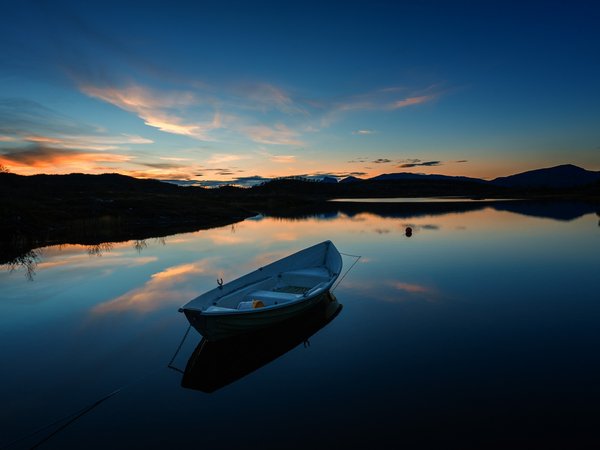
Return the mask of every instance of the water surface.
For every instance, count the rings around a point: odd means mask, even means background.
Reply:
[[[29,280],[25,267],[0,271],[0,405],[0,446],[93,404],[114,391],[119,391],[42,444],[47,448],[160,448],[191,445],[204,448],[421,448],[426,445],[531,448],[554,442],[572,446],[599,443],[596,420],[600,415],[600,365],[598,360],[600,311],[598,296],[600,233],[597,215],[588,211],[559,216],[484,206],[478,209],[453,212],[384,214],[372,209],[284,219],[261,216],[228,227],[171,236],[160,240],[133,241],[95,246],[66,245],[42,248],[31,254]],[[189,325],[176,308],[216,285],[216,278],[230,280],[271,261],[328,238],[343,252],[363,257],[334,293],[343,309],[301,344],[236,380],[207,394],[182,381],[182,374],[167,367]],[[172,364],[184,370],[201,339],[192,329]],[[63,421],[9,448],[28,448],[52,433]],[[277,334],[261,338],[266,347],[271,339],[284,339]],[[354,260],[345,256],[345,268]]]

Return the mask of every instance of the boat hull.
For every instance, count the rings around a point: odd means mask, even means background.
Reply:
[[[211,393],[257,370],[301,344],[307,342],[309,338],[326,326],[337,317],[343,307],[331,293],[311,307],[291,318],[268,327],[216,341],[209,341],[203,338],[190,357],[186,366],[181,383],[182,387]]]
[[[327,291],[314,296],[305,298],[301,301],[290,303],[288,306],[275,309],[267,309],[238,314],[203,314],[202,312],[193,310],[183,310],[191,325],[203,336],[210,341],[215,341],[256,330],[268,327],[291,318],[316,304],[326,296],[332,295]]]

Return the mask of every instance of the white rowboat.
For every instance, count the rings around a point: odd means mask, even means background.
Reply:
[[[254,332],[234,336],[216,341],[209,341],[203,338],[198,345],[188,360],[181,382],[182,387],[210,393],[230,384],[264,366],[301,344],[308,345],[311,337],[337,317],[342,309],[342,305],[338,303],[333,294],[327,293],[313,306],[306,309],[292,318],[266,328],[262,328]]]
[[[317,302],[321,295],[329,291],[342,270],[342,259],[340,253],[331,241],[325,241],[279,260],[205,293],[185,304],[180,310],[184,312],[191,325],[208,340],[213,341],[267,327],[292,317]]]

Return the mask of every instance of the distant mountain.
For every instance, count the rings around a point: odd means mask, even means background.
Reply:
[[[185,186],[183,187],[192,186],[202,186],[201,182],[194,180],[188,180],[168,179],[163,179],[159,180],[159,181],[170,184],[173,184],[177,186]]]
[[[409,180],[432,180],[455,181],[462,181],[471,182],[486,183],[486,181],[481,179],[461,176],[450,176],[434,174],[418,174],[407,172],[403,172],[397,173],[382,174],[368,179],[374,181],[386,181]]]
[[[589,171],[574,165],[568,164],[553,167],[534,170],[529,171],[505,177],[500,177],[491,181],[491,183],[498,186],[518,188],[569,188],[587,185],[600,181],[600,172]]]
[[[320,181],[321,183],[325,183],[334,184],[338,183],[337,178],[329,176],[324,176]]]
[[[340,183],[351,183],[360,181],[364,181],[363,180],[357,177],[351,176],[344,178],[338,182]]]
[[[178,186],[151,179],[140,179],[115,173],[96,175],[77,173],[65,175],[50,175],[42,174],[26,176],[3,172],[0,176],[0,190],[20,189],[21,192],[30,191],[41,198],[47,195],[63,195],[77,192],[82,195],[86,193],[90,195],[94,194],[113,192],[130,192],[159,193],[170,194],[179,190]]]

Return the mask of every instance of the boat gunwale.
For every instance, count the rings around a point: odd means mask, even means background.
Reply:
[[[231,309],[230,311],[204,311],[200,309],[192,308],[183,308],[183,311],[188,311],[196,313],[199,315],[214,317],[236,315],[255,314],[263,312],[277,310],[292,306],[314,298],[328,291],[340,274],[335,274],[325,286],[318,289],[309,295],[303,296],[297,299],[278,304],[270,305],[263,307],[246,310]]]

